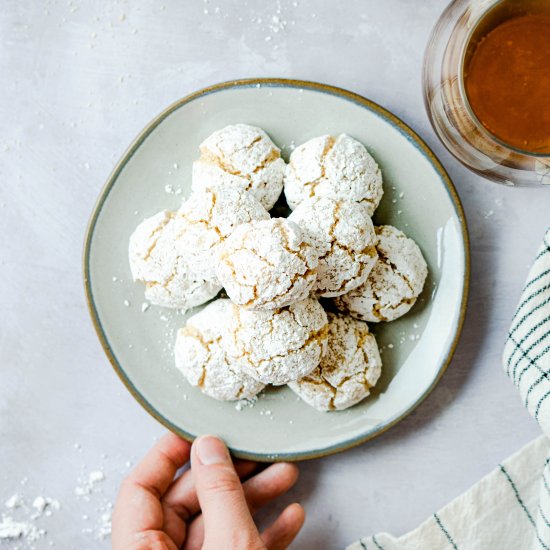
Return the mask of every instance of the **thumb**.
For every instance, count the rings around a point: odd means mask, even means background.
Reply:
[[[205,536],[203,549],[231,548],[237,550],[256,550],[265,549],[248,508],[240,480],[235,470],[229,453],[225,445],[219,438],[212,436],[202,436],[195,441],[192,447],[191,454],[192,473],[204,520]]]

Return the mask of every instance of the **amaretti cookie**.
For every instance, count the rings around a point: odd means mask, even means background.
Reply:
[[[177,246],[186,257],[194,272],[208,280],[217,281],[216,274],[216,257],[219,247],[238,225],[252,221],[270,219],[269,214],[261,204],[250,194],[243,190],[235,188],[216,187],[192,193],[183,203],[178,213],[187,221],[187,225],[178,238]]]
[[[328,348],[326,353],[321,359],[319,366],[302,379],[289,383],[289,387],[307,403],[321,411],[341,410],[353,406],[369,395],[371,389],[377,382],[381,373],[382,363],[375,337],[370,333],[366,323],[346,316],[328,312]]]
[[[245,190],[251,193],[268,211],[272,208],[282,192],[285,163],[280,154],[280,150],[262,129],[245,124],[234,124],[217,131],[204,140],[200,145],[201,157],[193,163],[192,180],[192,190],[202,190],[217,185]]]
[[[326,135],[314,138],[296,148],[292,153],[285,172],[284,191],[287,202],[291,209],[295,209],[305,199],[317,196],[324,196],[336,199],[345,199],[362,203],[367,207],[369,215],[373,214],[383,195],[382,178],[380,168],[364,146],[360,142],[345,134],[341,134],[337,137]]]
[[[232,304],[227,330],[223,334],[223,342],[230,360],[255,379],[266,384],[281,385],[302,378],[316,368],[326,350],[328,329],[327,315],[317,300],[309,298],[286,307],[273,310],[248,310]]]
[[[234,303],[246,308],[257,309],[270,309],[279,308],[304,299],[308,296],[315,282],[319,254],[316,248],[307,238],[296,223],[283,218],[274,218],[269,220],[246,223],[238,226],[220,248],[216,273],[219,280]]]
[[[417,244],[401,231],[392,226],[384,225],[375,228],[378,239],[376,246],[379,258],[364,284],[342,296],[335,298],[334,302],[338,309],[355,317],[369,322],[390,321],[397,319],[409,311],[422,291],[428,272],[426,262]]]
[[[201,311],[188,319],[185,327],[178,331],[174,350],[176,366],[182,373],[191,385],[199,387],[203,393],[218,400],[227,401],[253,397],[263,389],[265,385],[246,374],[228,360],[226,353],[222,344],[222,330],[228,319],[228,311],[231,305],[229,300],[219,299],[208,305]]]
[[[186,219],[174,212],[164,210],[144,220],[131,235],[129,243],[129,259],[133,280],[142,282],[145,286],[145,296],[151,303],[161,306],[186,310],[211,300],[223,287],[216,281],[206,279],[203,275],[197,272],[187,256],[177,244],[180,237],[189,227]]]
[[[298,224],[304,233],[318,249],[320,256],[317,271],[317,279],[313,288],[313,294],[324,297],[333,297],[346,293],[362,284],[366,279],[377,259],[375,230],[367,209],[363,204],[347,200],[316,196],[301,203],[292,213],[288,219]]]

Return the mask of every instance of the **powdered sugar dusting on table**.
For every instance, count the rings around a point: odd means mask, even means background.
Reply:
[[[81,464],[81,472],[75,480],[72,494],[61,500],[52,496],[40,494],[36,489],[41,483],[24,478],[18,482],[13,482],[11,495],[5,495],[0,506],[0,547],[12,550],[22,550],[47,547],[66,547],[57,534],[61,524],[71,522],[82,534],[97,540],[104,540],[110,537],[111,529],[111,517],[113,509],[113,495],[106,495],[104,484],[110,471],[118,478],[126,474],[133,463],[128,460],[118,465],[116,460],[107,461],[107,455],[102,454],[98,464],[91,468]],[[76,442],[72,447],[77,454],[82,454],[82,444]]]

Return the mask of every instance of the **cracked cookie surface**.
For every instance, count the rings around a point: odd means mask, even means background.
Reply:
[[[274,218],[269,220],[252,222],[239,225],[220,247],[216,272],[218,279],[233,302],[246,308],[255,309],[272,309],[282,307],[304,299],[308,296],[315,282],[319,254],[316,248],[303,234],[302,230],[293,222],[283,218]]]
[[[177,245],[178,240],[187,229],[188,223],[183,217],[174,212],[164,210],[140,223],[129,239],[129,258],[131,271],[134,281],[139,281],[145,284],[145,297],[155,305],[186,310],[206,302],[214,297],[223,287],[216,281],[208,280],[194,270],[187,257]]]
[[[370,333],[366,323],[343,315],[328,312],[328,348],[319,365],[308,375],[297,381],[289,382],[289,387],[307,403],[320,411],[343,410],[356,404],[369,395],[371,389],[377,382],[381,373],[382,363],[375,337]]]
[[[268,220],[270,216],[263,206],[251,195],[243,190],[232,188],[223,188],[219,187],[193,193],[183,203],[178,213],[187,221],[187,228],[181,235],[177,242],[178,250],[185,256],[193,272],[200,276],[217,283],[215,264],[219,247],[238,225],[257,220]]]
[[[250,193],[268,210],[272,208],[282,192],[285,163],[280,154],[280,150],[262,129],[245,124],[233,124],[213,133],[200,144],[201,157],[193,163],[192,184],[193,190],[201,190],[217,185],[245,190]]]
[[[338,309],[360,319],[371,322],[390,321],[397,319],[409,311],[422,291],[428,272],[425,260],[417,244],[401,231],[392,226],[384,225],[375,228],[378,240],[376,246],[379,257],[367,279],[362,285],[348,293],[333,300]]]
[[[224,346],[231,360],[240,366],[242,370],[261,382],[276,385],[282,385],[305,376],[317,366],[327,347],[328,322],[326,313],[318,301],[310,298],[283,308],[261,311],[248,310],[233,304],[230,311],[229,321],[223,335]]]
[[[230,301],[225,299],[219,299],[206,306],[203,310],[187,320],[186,326],[178,331],[174,351],[176,366],[188,381],[192,385],[200,388],[203,393],[218,400],[227,401],[254,397],[266,386],[262,383],[257,381],[243,372],[238,367],[229,361],[222,343],[222,327],[227,323]]]
[[[314,138],[296,148],[292,153],[285,172],[284,191],[287,202],[291,209],[295,209],[303,200],[316,196],[326,196],[331,198],[352,200],[364,204],[368,210],[369,215],[373,214],[383,195],[382,176],[378,165],[366,149],[360,142],[345,134],[341,134],[336,137],[327,135]]]
[[[313,288],[313,293],[318,296],[331,297],[342,295],[361,285],[366,279],[376,262],[377,254],[375,246],[376,238],[374,227],[366,207],[362,204],[351,201],[318,196],[304,201],[292,212],[288,219],[297,223],[317,248],[320,254],[317,270],[317,279]]]

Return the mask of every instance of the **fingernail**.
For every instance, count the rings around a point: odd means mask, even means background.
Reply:
[[[197,441],[196,448],[196,453],[199,460],[203,465],[208,465],[224,463],[228,462],[230,459],[229,454],[225,445],[219,438],[212,436],[203,436]]]

